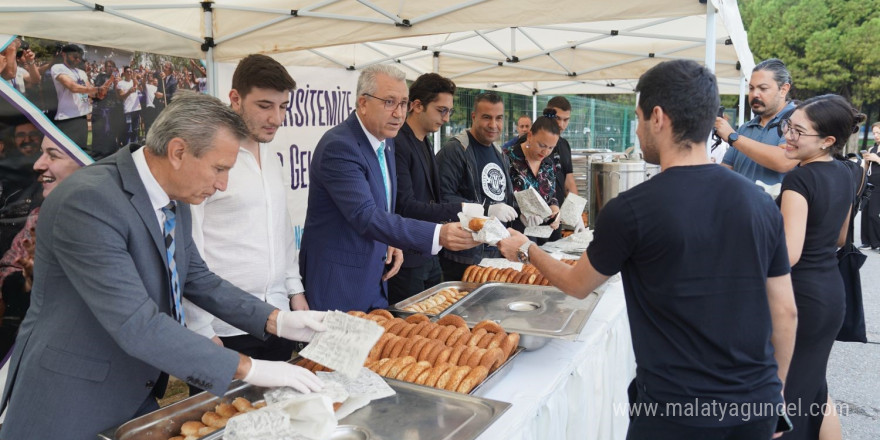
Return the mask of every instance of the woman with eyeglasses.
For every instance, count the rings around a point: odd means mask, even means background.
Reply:
[[[538,237],[531,238],[539,244],[548,241],[552,241],[560,238],[559,224],[560,220],[558,215],[560,203],[556,196],[556,176],[553,161],[551,155],[559,139],[560,133],[559,126],[555,119],[556,114],[554,109],[545,109],[544,114],[533,123],[524,140],[516,144],[508,150],[510,161],[510,175],[514,192],[518,192],[533,188],[537,191],[550,208],[552,213],[548,224],[555,230],[548,239],[542,239]],[[522,233],[526,226],[536,226],[546,222],[542,219],[532,219],[521,216],[511,226]]]
[[[784,177],[778,203],[782,212],[799,323],[789,373],[784,385],[785,403],[797,405],[800,409],[790,414],[794,427],[793,431],[785,435],[785,439],[841,439],[840,421],[829,395],[826,379],[826,368],[833,343],[843,321],[845,310],[844,287],[835,253],[845,240],[855,189],[852,173],[842,162],[834,159],[865,117],[839,95],[823,95],[804,101],[781,126],[786,140],[785,157],[799,161],[799,165]]]

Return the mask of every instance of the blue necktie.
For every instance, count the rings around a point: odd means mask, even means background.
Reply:
[[[182,307],[181,296],[178,274],[174,257],[175,253],[175,243],[174,239],[176,219],[176,206],[173,201],[161,209],[165,215],[164,230],[164,239],[173,300],[172,306],[173,316],[181,325],[185,325],[185,313]]]
[[[390,211],[391,200],[390,185],[388,179],[387,166],[385,156],[385,142],[381,140],[378,152],[377,150],[380,168],[382,173],[382,177],[386,195],[386,211]]]

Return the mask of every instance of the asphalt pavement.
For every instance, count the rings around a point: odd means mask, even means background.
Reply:
[[[861,276],[868,344],[836,342],[833,346],[828,366],[827,375],[830,395],[841,410],[841,421],[843,429],[843,440],[880,440],[880,254],[876,250],[862,250],[868,257],[860,272]],[[860,213],[856,219],[855,244],[860,246]]]

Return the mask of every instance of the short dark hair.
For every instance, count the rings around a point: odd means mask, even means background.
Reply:
[[[423,105],[427,105],[437,99],[437,96],[442,93],[448,93],[454,95],[457,87],[453,81],[436,73],[427,73],[420,76],[410,85],[409,92],[409,101],[412,102],[418,99]]]
[[[562,111],[571,111],[572,108],[570,102],[563,96],[555,96],[548,101],[547,107],[550,107],[558,109]]]
[[[752,71],[768,71],[772,73],[774,80],[780,88],[785,84],[792,84],[791,75],[784,63],[780,59],[772,58],[759,62]]]
[[[280,91],[290,91],[296,88],[296,83],[284,67],[279,62],[268,56],[260,54],[251,54],[240,60],[233,74],[232,83],[232,89],[236,90],[240,96],[244,97],[255,87]]]
[[[853,107],[845,98],[835,94],[827,94],[807,99],[798,105],[796,109],[804,111],[806,115],[813,125],[818,134],[822,136],[835,136],[835,142],[831,148],[832,155],[838,155],[843,149],[852,134],[858,132],[860,124],[866,120],[866,116]]]
[[[538,133],[538,131],[543,130],[559,136],[561,133],[559,126],[556,120],[556,109],[548,107],[543,110],[542,115],[537,118],[532,124],[530,128],[530,131],[533,135]]]
[[[83,48],[79,46],[74,44],[66,44],[61,48],[61,52],[64,53],[77,53],[82,54],[84,53]]]
[[[494,91],[486,91],[488,92],[483,92],[479,94],[475,97],[474,104],[474,109],[476,109],[477,104],[481,102],[487,102],[491,104],[496,104],[502,102],[502,97]]]
[[[705,142],[714,125],[716,114],[720,105],[720,98],[715,75],[703,66],[691,60],[672,60],[663,62],[651,68],[640,77],[635,91],[640,92],[638,104],[646,121],[650,116],[654,107],[660,107],[670,117],[676,142]]]

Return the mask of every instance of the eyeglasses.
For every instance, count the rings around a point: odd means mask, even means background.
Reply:
[[[38,137],[42,136],[42,133],[39,131],[31,131],[29,132],[16,132],[14,135],[15,138]]]
[[[386,99],[377,97],[370,94],[364,93],[363,95],[382,101],[386,110],[394,110],[395,108],[399,108],[405,110],[408,108],[409,104],[408,100],[397,101],[393,99]]]
[[[455,110],[454,108],[438,107],[436,107],[437,111],[440,113],[441,117],[446,117],[447,115],[451,117],[454,114]]]
[[[780,127],[783,133],[791,137],[794,142],[798,141],[801,136],[824,137],[823,135],[817,134],[810,134],[801,132],[791,125],[790,119],[785,119],[780,122]]]

